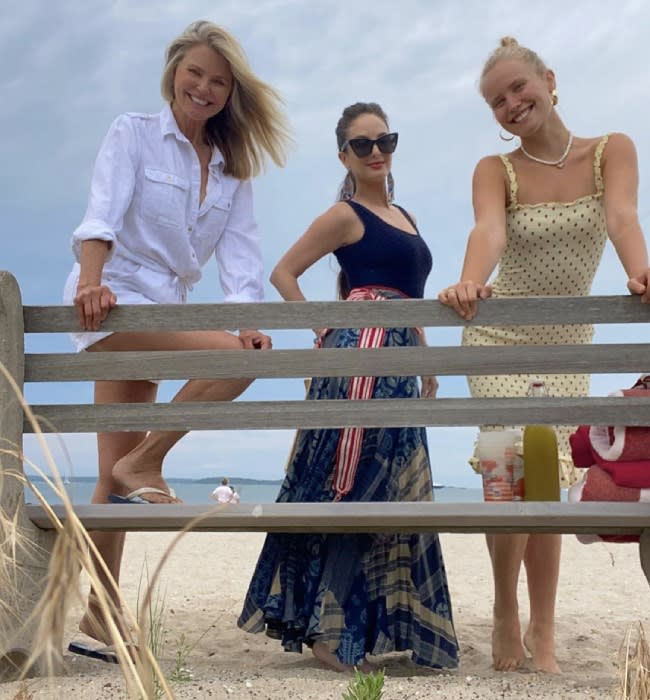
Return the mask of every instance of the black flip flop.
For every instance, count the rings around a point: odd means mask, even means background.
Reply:
[[[99,641],[96,646],[78,641],[72,641],[68,646],[68,650],[72,653],[108,663],[119,664],[119,660],[113,646],[102,645]]]

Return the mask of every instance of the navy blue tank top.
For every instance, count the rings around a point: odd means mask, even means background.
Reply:
[[[336,249],[334,253],[349,282],[350,287],[379,286],[394,288],[413,298],[422,298],[426,280],[432,268],[432,257],[427,245],[418,232],[415,236],[389,224],[364,206],[354,201],[347,201],[364,225],[364,234],[359,241]],[[416,226],[405,210],[398,208],[418,231]]]

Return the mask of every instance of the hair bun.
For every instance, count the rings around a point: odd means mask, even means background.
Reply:
[[[501,38],[500,42],[500,46],[503,47],[513,47],[519,46],[519,42],[514,38],[510,36],[506,36]]]

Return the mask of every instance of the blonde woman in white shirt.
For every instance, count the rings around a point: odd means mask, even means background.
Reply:
[[[243,329],[237,335],[222,331],[111,333],[101,331],[101,323],[116,304],[185,303],[188,290],[201,278],[201,267],[215,254],[226,302],[255,302],[263,299],[263,269],[250,178],[258,174],[267,156],[282,166],[289,133],[278,93],[254,75],[238,42],[220,26],[198,20],[168,46],[161,93],[168,103],[159,114],[127,113],[117,118],[109,129],[97,157],[86,216],[72,236],[76,262],[66,284],[64,300],[78,308],[81,331],[72,337],[77,350],[106,351],[240,349],[270,349],[272,340],[260,331]],[[168,451],[185,433],[179,432],[98,433],[99,477],[92,502],[120,501],[170,504],[178,499],[162,478],[162,462]],[[251,382],[247,379],[189,380],[178,393],[174,401],[221,401],[235,399]],[[156,399],[157,384],[147,381],[102,381],[95,384],[95,403],[150,402]],[[96,533],[93,538],[113,577],[118,581],[125,533]],[[111,642],[92,591],[87,612],[80,623],[80,630],[105,646]],[[109,595],[117,602],[117,593],[108,587]],[[83,644],[71,650],[86,653]]]

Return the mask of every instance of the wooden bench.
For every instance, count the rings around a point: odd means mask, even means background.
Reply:
[[[218,351],[24,354],[24,333],[59,333],[77,330],[77,317],[73,308],[58,306],[22,306],[19,286],[10,273],[0,271],[0,360],[15,383],[0,377],[0,509],[37,546],[14,556],[18,595],[0,592],[0,656],[19,661],[30,647],[32,631],[24,622],[43,591],[47,566],[56,533],[42,506],[24,505],[22,481],[8,477],[22,474],[21,448],[24,434],[35,432],[16,394],[28,382],[71,382],[104,379],[180,379],[242,376],[264,378],[408,374],[467,375],[524,373],[641,373],[649,369],[650,344],[614,344],[583,346],[525,346],[485,348],[436,347],[324,350],[301,349],[264,352]],[[43,432],[72,433],[133,430],[242,430],[361,426],[476,426],[485,422],[508,425],[529,423],[650,425],[650,401],[642,398],[523,398],[491,399],[457,398],[377,401],[245,401],[226,403],[86,405],[60,404],[32,406]],[[641,563],[650,581],[650,507],[637,503],[519,503],[399,503],[241,504],[209,512],[196,529],[214,531],[515,532],[640,534]],[[388,304],[368,302],[320,302],[127,307],[117,307],[103,326],[111,330],[191,330],[205,328],[256,327],[266,329],[301,329],[318,327],[401,326],[464,326],[458,315],[433,300],[395,300]],[[482,302],[479,321],[483,325],[583,323],[647,323],[650,311],[634,297],[499,299]],[[130,505],[78,505],[74,511],[89,530],[179,530],[210,507],[180,504],[161,507]],[[5,554],[10,551],[9,532],[0,532]]]

